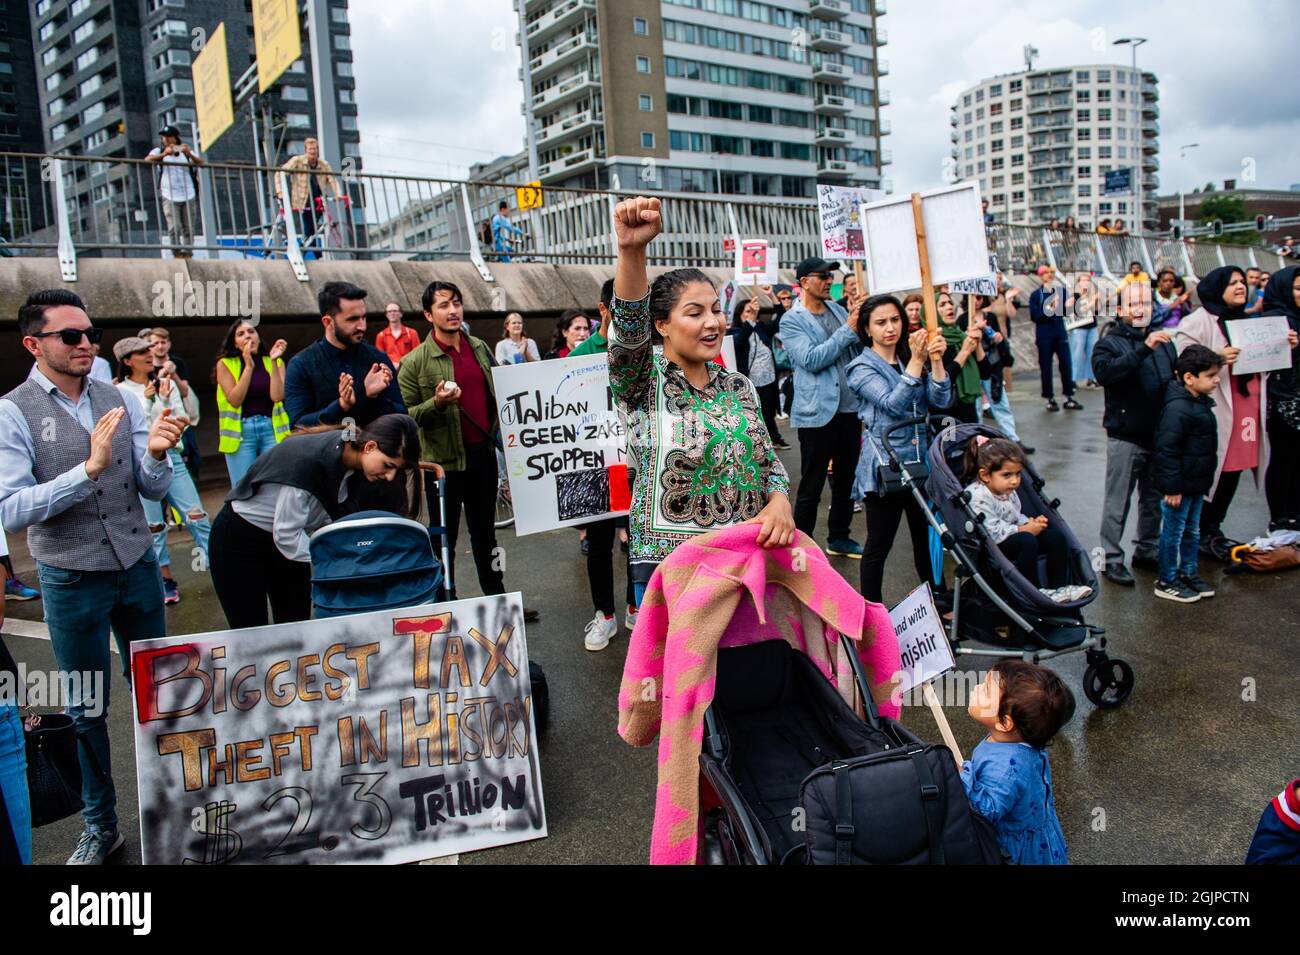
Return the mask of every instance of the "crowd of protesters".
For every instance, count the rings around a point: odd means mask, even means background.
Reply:
[[[630,514],[585,525],[583,544],[594,616],[583,632],[585,648],[600,652],[618,635],[619,611],[629,631],[653,571],[682,541],[732,523],[752,523],[763,546],[786,546],[799,530],[813,537],[829,482],[826,553],[860,561],[860,590],[868,600],[883,602],[886,563],[899,525],[907,519],[915,574],[933,585],[942,610],[952,598],[931,558],[927,517],[896,471],[924,479],[930,433],[921,418],[995,422],[1003,436],[973,448],[969,490],[1018,566],[1048,565],[1043,590],[1055,599],[1077,599],[1063,583],[1061,531],[1022,518],[1014,491],[1027,454],[1010,403],[1018,288],[1001,281],[995,296],[871,296],[847,273],[838,301],[832,290],[842,266],[813,256],[797,264],[794,285],[756,289],[729,319],[707,274],[687,268],[648,278],[647,248],[662,227],[658,199],[624,200],[614,211],[619,263],[592,311],[564,311],[544,355],[518,313],[507,314],[494,345],[468,333],[462,291],[449,281],[430,282],[419,304],[428,334],[406,326],[400,303],[385,303],[386,327],[367,342],[367,291],[348,282],[327,282],[317,295],[322,337],[291,357],[284,339],[266,340],[254,321],[237,320],[226,330],[209,377],[215,386],[218,444],[232,489],[211,522],[197,491],[199,400],[166,328],[150,328],[113,344],[117,376],[106,382],[90,312],[77,295],[60,289],[33,293],[19,312],[23,345],[35,362],[28,380],[0,401],[0,521],[12,531],[26,530],[40,591],[19,580],[2,556],[10,599],[42,599],[59,667],[107,672],[109,627],[126,662],[129,641],[166,635],[165,605],[181,598],[169,566],[168,526],[176,522],[190,535],[231,629],[304,620],[311,615],[308,537],[352,510],[375,507],[416,516],[418,495],[438,493],[437,478],[421,462],[442,468],[451,581],[463,512],[481,593],[506,590],[494,521],[501,467],[492,366],[608,353],[610,388],[630,434]],[[1028,301],[1046,411],[1057,412],[1056,378],[1067,410],[1080,411],[1079,389],[1103,389],[1107,451],[1101,538],[1108,581],[1134,585],[1122,539],[1136,489],[1137,547],[1130,563],[1156,571],[1155,596],[1186,603],[1214,596],[1197,563],[1202,556],[1224,559],[1226,514],[1248,470],[1267,495],[1272,529],[1300,526],[1300,388],[1297,365],[1267,374],[1235,375],[1229,324],[1261,315],[1286,316],[1294,355],[1300,326],[1300,270],[1215,269],[1193,288],[1171,268],[1151,278],[1134,262],[1110,314],[1092,275],[1063,284],[1046,264]],[[104,701],[68,707],[83,738],[84,828],[70,862],[100,864],[120,846]],[[796,433],[801,475],[794,488],[779,453],[792,449],[779,423]],[[857,510],[865,511],[866,546],[851,537]],[[499,252],[509,252],[507,220],[493,224]],[[67,429],[67,440],[40,440],[50,420]],[[735,341],[736,368],[719,361],[725,338]],[[623,564],[627,588],[616,597],[617,564]],[[190,155],[167,141],[164,157]],[[724,436],[705,451],[704,432]]]

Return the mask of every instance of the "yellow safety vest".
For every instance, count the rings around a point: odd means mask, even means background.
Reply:
[[[242,410],[231,405],[218,382],[217,392],[219,441],[219,451],[225,455],[237,451],[242,440]],[[290,420],[281,402],[275,402],[273,406],[272,421],[274,434],[277,444],[285,439],[290,433]],[[237,382],[240,375],[242,360],[236,356],[220,359]],[[262,356],[262,361],[269,376],[273,370],[272,359],[267,356]]]

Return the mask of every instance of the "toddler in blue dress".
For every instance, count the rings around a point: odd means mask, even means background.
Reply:
[[[1067,849],[1054,803],[1050,764],[1044,747],[1073,716],[1075,705],[1073,695],[1056,674],[1046,668],[1018,660],[1002,660],[990,670],[984,683],[975,689],[967,712],[990,731],[961,769],[962,782],[973,807],[995,826],[1001,847],[1015,864],[1063,865],[1068,863]]]

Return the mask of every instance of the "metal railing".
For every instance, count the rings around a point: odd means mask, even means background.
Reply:
[[[774,243],[786,268],[820,250],[816,203],[812,200],[660,192],[643,188],[606,191],[545,187],[542,207],[521,211],[516,206],[516,184],[355,172],[351,167],[315,177],[320,204],[309,190],[308,215],[292,207],[293,186],[277,167],[211,163],[197,169],[192,254],[204,258],[289,260],[299,278],[306,281],[311,261],[323,259],[469,259],[491,281],[490,264],[504,260],[561,264],[611,264],[617,256],[611,221],[614,204],[623,197],[644,192],[662,198],[665,230],[652,247],[651,265],[729,267],[733,259],[723,246],[728,238],[765,238]],[[0,254],[59,255],[66,279],[75,280],[77,256],[169,256],[176,251],[169,240],[159,186],[160,166],[146,161],[0,152]],[[1193,277],[1225,264],[1275,269],[1285,263],[1280,256],[1258,247],[1175,240],[1167,236],[1104,235],[1032,225],[994,224],[988,228],[989,245],[1005,272],[1033,272],[1042,263],[1059,269],[1121,276],[1135,260],[1150,272],[1166,266]],[[489,222],[503,200],[509,206],[511,223],[524,231],[500,249]]]

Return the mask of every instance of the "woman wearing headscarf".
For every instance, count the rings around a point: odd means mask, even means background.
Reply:
[[[1293,362],[1289,368],[1270,372],[1267,383],[1268,397],[1266,427],[1271,452],[1265,479],[1265,490],[1270,512],[1270,529],[1300,530],[1300,349],[1296,348],[1300,333],[1300,267],[1290,267],[1274,273],[1265,289],[1263,316],[1283,315],[1288,319]]]
[[[1225,356],[1226,368],[1212,397],[1218,432],[1216,476],[1202,513],[1201,524],[1202,552],[1219,560],[1228,559],[1222,524],[1237,489],[1242,472],[1254,469],[1257,487],[1261,487],[1267,468],[1270,448],[1261,413],[1267,405],[1266,384],[1261,374],[1237,375],[1231,372],[1241,350],[1231,344],[1227,326],[1232,322],[1253,320],[1245,311],[1248,291],[1242,269],[1229,266],[1213,270],[1200,281],[1197,291],[1202,307],[1183,320],[1174,331],[1174,343],[1180,353],[1192,344],[1200,344]]]

